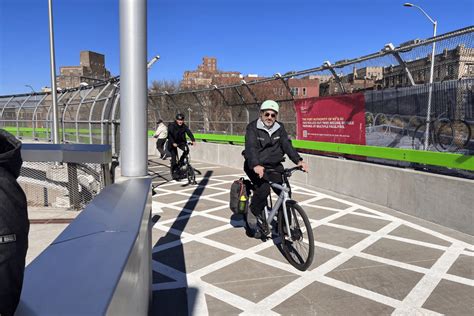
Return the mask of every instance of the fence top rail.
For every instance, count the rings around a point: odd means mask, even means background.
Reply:
[[[277,74],[271,77],[246,82],[242,81],[242,83],[217,86],[215,85],[209,88],[196,89],[190,90],[185,90],[173,92],[163,92],[149,93],[149,96],[170,96],[183,94],[209,92],[215,90],[220,90],[240,87],[243,85],[255,85],[276,80],[288,79],[330,69],[331,68],[339,69],[354,64],[400,52],[406,52],[417,47],[429,45],[430,43],[446,40],[455,37],[474,32],[474,27],[473,25],[433,37],[421,40],[418,40],[413,43],[396,47],[392,51],[387,51],[383,49],[377,52],[356,58],[341,60],[330,66],[324,65],[299,71],[292,71],[283,75]],[[62,94],[79,90],[93,89],[99,87],[112,83],[120,84],[120,76],[116,76],[105,81],[84,87],[78,87],[66,89],[60,91]],[[38,95],[44,95],[51,94],[51,92],[35,92],[33,93],[28,93],[12,95],[1,95],[0,98],[17,97],[22,97]]]
[[[383,159],[423,164],[471,171],[474,171],[474,156],[470,155],[465,155],[453,153],[447,153],[424,151],[409,149],[390,148],[371,146],[333,143],[299,140],[292,140],[293,146],[297,149],[313,150],[330,153],[344,154]],[[245,144],[245,136],[208,134],[195,134],[195,139],[207,142],[224,142],[234,144]]]
[[[53,162],[76,163],[91,163],[106,164],[111,163],[112,159],[111,149],[111,145],[93,144],[47,144],[27,143],[23,143],[21,150],[22,159],[25,161],[36,162]]]

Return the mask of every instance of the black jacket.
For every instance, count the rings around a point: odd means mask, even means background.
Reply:
[[[185,143],[186,143],[186,133],[190,138],[194,143],[195,139],[193,134],[190,130],[184,123],[180,126],[175,122],[173,122],[168,125],[168,147],[172,147],[172,144],[175,143],[179,145]]]
[[[245,150],[244,155],[248,165],[252,170],[256,165],[261,165],[268,168],[272,168],[278,166],[284,159],[284,154],[287,154],[290,159],[296,164],[302,159],[298,153],[293,147],[290,141],[287,133],[282,122],[275,122],[275,125],[271,134],[263,127],[263,124],[260,120],[259,128],[257,124],[260,119],[257,119],[248,124],[246,129],[245,144]]]
[[[19,176],[22,163],[21,154],[21,143],[13,136],[0,128],[0,315],[12,315],[15,310],[18,303],[22,286],[26,254],[28,243],[29,222],[28,220],[26,198],[22,189],[16,180]]]

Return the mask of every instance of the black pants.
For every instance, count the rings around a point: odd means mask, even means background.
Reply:
[[[163,158],[165,156],[166,152],[164,148],[164,145],[166,141],[166,138],[162,139],[157,139],[156,143],[156,147],[157,149],[160,153],[161,158]]]
[[[254,186],[254,192],[251,201],[250,209],[254,215],[258,216],[261,215],[264,208],[267,202],[267,198],[270,193],[271,185],[267,182],[269,181],[281,184],[283,182],[281,173],[284,169],[283,165],[280,164],[271,168],[277,170],[269,173],[267,167],[264,178],[260,178],[248,165],[246,160],[244,166],[244,170]],[[280,195],[280,190],[273,189],[276,195]]]
[[[179,160],[179,163],[182,163],[187,156],[189,152],[189,150],[186,145],[187,144],[178,144],[178,147],[175,147],[171,144],[168,148],[171,154],[171,172],[172,174],[178,164],[178,160],[177,159],[178,153],[177,148],[183,150],[183,154],[181,156]]]

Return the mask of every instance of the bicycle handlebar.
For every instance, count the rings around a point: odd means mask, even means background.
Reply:
[[[289,168],[284,170],[285,174],[287,177],[291,177],[291,176],[294,172],[298,171],[307,172],[305,171],[304,171],[302,166],[295,166],[297,167]]]

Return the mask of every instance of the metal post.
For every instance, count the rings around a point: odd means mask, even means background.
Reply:
[[[429,88],[428,101],[428,105],[426,119],[426,126],[425,137],[424,150],[428,150],[428,142],[430,125],[431,109],[432,96],[433,84],[434,71],[435,53],[435,47],[436,43],[437,42],[433,41],[432,48],[431,60],[430,73]],[[437,22],[435,21],[433,22],[434,26],[433,37],[436,37]]]
[[[188,128],[191,129],[191,114],[192,110],[189,106],[188,108]]]
[[[49,18],[49,27],[50,49],[50,63],[51,85],[52,100],[53,112],[53,120],[52,124],[53,134],[53,143],[58,145],[59,141],[59,129],[58,112],[57,95],[56,74],[55,57],[54,42],[53,19],[52,4],[52,0],[48,0]]]
[[[424,150],[428,150],[429,140],[429,135],[431,112],[431,103],[432,99],[433,81],[434,70],[435,54],[435,46],[436,42],[434,40],[432,46],[431,62],[430,73],[429,88],[428,103],[426,121],[426,126],[424,146]],[[420,6],[410,3],[404,3],[403,5],[406,7],[414,7],[421,11],[430,21],[433,25],[433,38],[437,37],[436,36],[437,26],[437,21],[433,20]]]
[[[121,79],[120,104],[121,158],[121,171],[123,176],[133,177],[146,176],[147,172],[147,59],[147,0],[120,0],[119,4],[120,8],[120,63]]]

